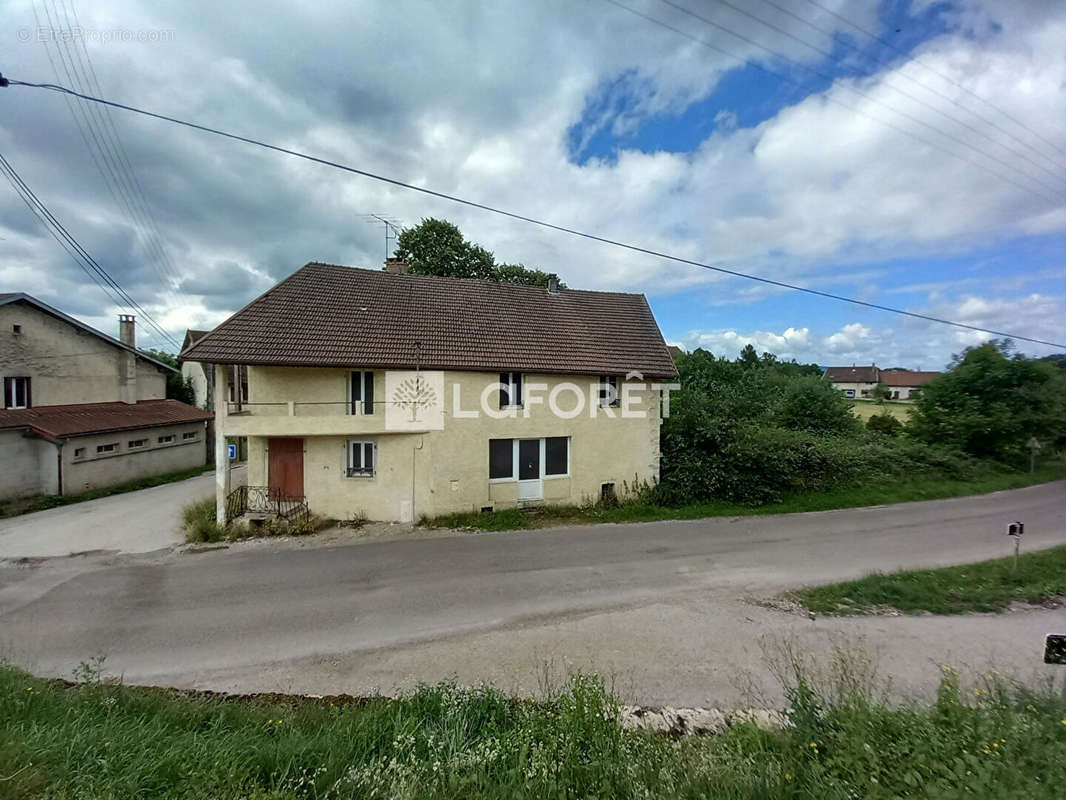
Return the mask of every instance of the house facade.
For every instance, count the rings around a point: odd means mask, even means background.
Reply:
[[[248,487],[261,487],[270,496],[303,498],[311,511],[329,517],[405,521],[448,513],[547,503],[578,503],[621,494],[658,479],[661,384],[676,378],[676,368],[643,296],[509,285],[485,281],[428,277],[310,263],[199,340],[182,357],[215,365],[216,427],[220,436],[248,437]],[[247,400],[231,400],[230,383],[241,372],[233,366],[247,366]],[[225,517],[227,464],[218,460],[218,512]]]
[[[206,423],[213,415],[165,398],[166,373],[174,369],[136,350],[134,318],[120,316],[120,339],[114,339],[25,294],[0,294],[0,372],[5,390],[0,415],[0,501],[39,494],[68,494],[137,480],[144,477],[191,468],[205,462],[207,436]]]
[[[873,365],[867,366],[854,366],[847,367],[828,367],[824,370],[823,378],[829,381],[848,398],[861,399],[874,399],[874,388],[883,384],[888,392],[888,399],[906,401],[915,399],[921,387],[941,374],[934,371],[918,371],[899,368],[885,369]]]
[[[180,368],[183,379],[188,380],[193,390],[196,407],[203,409],[212,409],[214,404],[213,389],[213,371],[198,362],[180,360]],[[208,332],[203,330],[187,329],[182,346],[182,353],[189,348],[203,337]]]

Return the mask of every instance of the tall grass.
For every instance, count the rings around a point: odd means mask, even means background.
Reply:
[[[225,534],[224,528],[216,523],[216,499],[212,497],[188,504],[183,509],[183,519],[186,541],[192,543],[215,542],[220,541]]]
[[[492,688],[461,689],[450,685],[425,686],[397,700],[218,699],[112,685],[93,680],[74,688],[34,678],[5,666],[0,672],[0,796],[11,798],[504,798],[856,798],[934,797],[1061,798],[1066,772],[1066,706],[1056,696],[1029,693],[988,676],[977,693],[962,690],[957,674],[946,670],[937,704],[889,707],[855,681],[844,678],[824,686],[797,669],[788,684],[792,726],[777,732],[742,724],[719,736],[678,738],[622,729],[615,721],[618,706],[597,677],[577,676],[538,703],[511,698]]]

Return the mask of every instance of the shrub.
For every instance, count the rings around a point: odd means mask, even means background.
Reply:
[[[894,437],[898,435],[903,429],[903,424],[898,418],[888,413],[879,413],[871,416],[868,420],[866,426],[869,431],[876,433]]]
[[[207,498],[187,505],[183,509],[184,528],[187,542],[216,542],[222,539],[225,530],[216,523],[216,507],[214,498]]]

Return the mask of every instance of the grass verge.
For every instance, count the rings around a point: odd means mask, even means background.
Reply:
[[[38,496],[0,503],[0,518],[5,518],[86,501],[189,479],[214,469],[214,465],[205,465],[187,470],[144,478],[131,483],[97,489],[76,494]]]
[[[825,614],[861,614],[892,607],[906,613],[925,612],[948,614],[1004,611],[1013,601],[1040,604],[1066,595],[1066,545],[1021,555],[1015,570],[1014,556],[946,568],[913,570],[871,575],[859,580],[802,589],[791,593],[791,597],[813,611]]]
[[[1043,466],[1032,473],[1016,472],[993,473],[968,480],[936,479],[879,483],[874,485],[840,488],[822,492],[808,492],[787,496],[780,501],[756,506],[724,501],[669,507],[637,502],[626,502],[614,507],[594,506],[544,506],[488,512],[467,512],[440,516],[421,522],[428,527],[467,528],[489,531],[531,529],[571,524],[646,522],[661,520],[806,512],[965,496],[1018,488],[1066,478],[1066,461],[1059,461]]]
[[[75,686],[36,679],[12,667],[0,667],[0,795],[7,798],[165,797],[170,798],[638,798],[657,797],[776,798],[1023,797],[1040,800],[1060,797],[1066,778],[1066,704],[1054,695],[1028,692],[997,682],[973,694],[961,690],[957,675],[947,669],[935,705],[887,706],[843,682],[826,696],[801,680],[789,689],[791,727],[765,732],[745,723],[716,736],[673,738],[647,732],[624,730],[614,722],[618,706],[597,677],[577,676],[536,703],[509,697],[492,688],[423,687],[401,698],[342,702],[342,698],[304,699],[282,697],[227,699],[113,685],[94,680]]]

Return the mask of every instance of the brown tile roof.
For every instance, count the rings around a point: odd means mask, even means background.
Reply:
[[[62,438],[81,435],[201,421],[213,418],[213,414],[174,400],[147,400],[132,404],[114,402],[43,406],[26,409],[0,409],[0,429],[28,428],[47,438]]]
[[[826,367],[823,377],[832,382],[859,383],[877,383],[879,370],[876,366],[853,366],[849,367]]]
[[[565,289],[553,295],[543,288],[474,280],[405,275],[311,262],[249,304],[181,354],[185,360],[215,363],[397,368],[464,369],[479,371],[515,370],[575,374],[624,373],[635,370],[650,378],[676,377],[676,368],[644,295]]]
[[[880,374],[881,378],[881,382],[890,387],[913,387],[922,386],[942,374],[936,371],[886,370],[882,370]]]

